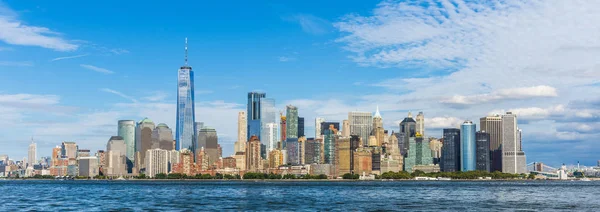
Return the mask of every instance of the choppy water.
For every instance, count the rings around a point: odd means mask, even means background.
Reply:
[[[516,210],[535,211],[600,211],[600,182],[536,182],[526,181],[504,182],[485,181],[463,182],[418,181],[372,182],[258,182],[218,181],[32,181],[8,181],[0,181],[0,211],[30,210],[43,211],[101,211],[184,210],[188,211],[211,210],[231,210],[235,211],[248,210],[270,211],[274,210],[301,211],[327,210],[344,211],[401,210],[406,211],[512,211]]]

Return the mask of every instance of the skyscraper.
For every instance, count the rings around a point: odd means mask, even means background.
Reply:
[[[76,159],[78,150],[78,147],[76,143],[74,142],[68,142],[64,141],[66,142],[62,142],[61,148],[62,146],[61,152],[63,157],[65,158],[72,159]]]
[[[406,155],[407,151],[408,153],[409,147],[408,142],[410,137],[415,137],[416,133],[416,122],[412,117],[412,113],[409,112],[407,117],[401,121],[400,126],[400,136],[398,144],[402,155]]]
[[[151,148],[153,149],[158,148],[170,151],[171,150],[173,150],[173,136],[172,131],[166,124],[162,123],[161,123],[157,125],[157,126],[152,132],[151,139],[152,143]]]
[[[525,173],[526,171],[525,153],[519,147],[519,139],[520,135],[519,130],[517,124],[517,116],[508,111],[505,115],[502,115],[502,127],[503,131],[502,144],[502,172],[507,173]]]
[[[287,132],[287,128],[286,124],[287,120],[286,116],[280,113],[280,135],[281,133],[280,145],[278,145],[278,148],[280,148],[283,150],[285,150],[285,145]]]
[[[299,138],[305,136],[305,130],[304,121],[304,117],[298,117],[298,136]]]
[[[423,112],[419,112],[417,116],[416,117],[416,129],[415,131],[419,133],[423,136],[425,136],[424,116]]]
[[[322,132],[321,123],[325,122],[325,119],[320,117],[316,117],[318,118],[315,118],[315,138],[322,138]]]
[[[322,130],[323,134],[324,133],[323,137],[324,143],[324,163],[329,164],[334,164],[334,162],[336,155],[335,145],[336,139],[335,141],[335,136],[337,133],[337,129],[333,126],[335,125],[330,125],[329,127]]]
[[[266,94],[257,92],[248,92],[247,117],[247,125],[248,123],[247,132],[247,136],[249,141],[251,136],[256,135],[259,141],[261,134],[260,132],[261,128],[261,113],[262,99],[266,98]]]
[[[32,138],[32,141],[30,145],[29,144],[28,155],[28,167],[32,167],[36,164],[37,158],[37,147],[36,143],[35,143]]]
[[[376,146],[377,146],[381,147],[384,142],[384,130],[382,117],[379,111],[379,108],[377,107],[375,115],[373,116],[373,120],[372,135],[375,136],[376,142]]]
[[[106,156],[104,169],[106,170],[106,176],[121,176],[127,174],[127,170],[126,155],[127,147],[125,142],[123,138],[119,136],[112,136],[109,140],[106,147],[107,151]]]
[[[208,165],[209,167],[213,165],[219,159],[218,156],[218,139],[216,130],[212,128],[207,127],[203,127],[200,131],[198,135],[198,142],[196,146],[199,148],[204,148],[205,153],[208,157]],[[196,158],[196,161],[198,161],[198,158]]]
[[[136,152],[140,152],[140,163],[135,163],[143,166],[145,163],[145,155],[147,151],[151,149],[152,145],[152,131],[154,130],[155,126],[154,122],[147,118],[145,118],[139,122],[138,123],[136,127]],[[136,167],[140,169],[144,167]]]
[[[177,99],[176,133],[176,150],[188,149],[195,153],[195,126],[194,80],[194,73],[191,66],[188,66],[187,55],[187,39],[186,37],[185,52],[185,61],[184,66],[181,67],[178,72]],[[145,150],[141,152],[145,155]]]
[[[461,164],[460,157],[461,159],[460,152],[461,149],[460,144],[460,129],[452,128],[447,129],[443,129],[443,138],[444,142],[442,147],[441,170],[445,172],[453,172],[460,171]]]
[[[245,149],[247,141],[248,141],[247,136],[247,119],[246,114],[244,111],[240,111],[239,113],[238,111],[238,123],[237,140],[235,143],[234,149],[235,153],[240,152],[245,152]]]
[[[372,130],[373,125],[372,123],[373,119],[372,117],[372,113],[368,112],[359,112],[353,111],[355,112],[349,112],[348,117],[350,128],[350,135],[358,135],[362,140],[363,145],[367,146],[368,144],[368,139]]]
[[[476,133],[476,170],[483,171],[490,171],[490,159],[489,154],[490,134],[484,131],[480,131]]]
[[[119,120],[118,123],[118,136],[122,137],[125,143],[126,147],[126,151],[125,153],[129,162],[127,162],[131,165],[132,165],[135,158],[136,144],[135,145],[136,138],[135,134],[136,128],[136,124],[134,120]]]
[[[497,171],[502,171],[502,150],[501,148],[503,132],[502,127],[502,118],[499,114],[494,116],[489,116],[480,118],[480,130],[486,132],[490,134],[490,143],[489,147],[490,155],[490,172]]]
[[[471,171],[476,170],[476,141],[475,137],[476,129],[476,125],[470,121],[466,121],[461,125],[460,140],[460,144],[461,150],[460,148],[461,171],[465,172],[466,171]]]
[[[277,142],[278,136],[273,140],[268,138],[270,131],[273,126],[277,127],[278,123],[277,115],[277,111],[275,107],[275,100],[271,98],[263,98],[260,103],[260,112],[261,118],[260,120],[261,126],[259,138],[261,142],[261,157],[265,159],[267,158],[269,150],[267,149],[271,149],[270,142]],[[274,130],[277,131],[277,129]]]
[[[264,129],[263,128],[264,134],[264,138],[266,145],[266,151],[269,152],[273,151],[273,150],[277,149],[277,144],[279,141],[279,135],[278,128],[279,124],[277,123],[267,123]]]
[[[286,139],[293,138],[298,138],[298,111],[297,107],[290,105],[289,104],[286,108],[286,125],[287,129],[286,134]]]
[[[408,143],[410,147],[408,151],[407,156],[404,160],[404,164],[406,172],[411,172],[415,171],[414,167],[418,165],[433,165],[433,159],[431,155],[431,151],[430,147],[429,138],[425,138],[421,136],[418,132],[416,137],[410,137]]]
[[[350,124],[348,120],[343,120],[342,123],[342,137],[350,137]]]
[[[255,172],[260,169],[261,158],[260,157],[260,141],[258,140],[258,136],[254,135],[249,139],[247,146],[246,153],[246,170],[250,171],[251,172]]]
[[[157,149],[148,149],[144,155],[146,155],[145,159],[146,175],[151,178],[154,178],[156,174],[162,173],[167,175],[168,171],[168,163],[169,159],[167,150]]]

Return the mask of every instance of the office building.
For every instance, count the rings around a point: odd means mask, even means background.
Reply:
[[[317,139],[319,140],[307,140],[305,146],[305,152],[304,156],[306,165],[307,164],[311,164],[315,163],[320,164],[324,162],[321,157],[323,151],[322,147],[323,148],[322,140]]]
[[[151,177],[149,178],[154,178],[156,174],[162,173],[164,174],[168,174],[168,152],[167,150],[157,149],[148,149],[145,154],[145,158],[146,176]]]
[[[460,148],[461,156],[461,171],[465,172],[468,171],[472,171],[476,170],[476,140],[475,136],[476,132],[476,125],[469,121],[465,121],[461,126],[460,138],[461,142],[461,150]]]
[[[207,162],[209,167],[213,166],[215,162],[219,159],[218,148],[218,139],[216,130],[212,128],[208,127],[204,127],[204,128],[200,130],[199,134],[197,135],[198,139],[198,142],[196,146],[199,148],[204,148],[204,151],[208,160]],[[198,158],[196,158],[197,162]]]
[[[140,152],[140,160],[142,167],[138,167],[138,169],[141,169],[145,163],[145,155],[147,151],[147,150],[152,149],[152,131],[154,130],[155,126],[154,122],[147,118],[145,118],[139,122],[138,123],[136,127],[136,152]]]
[[[32,141],[30,145],[29,144],[28,155],[28,162],[27,167],[32,167],[38,163],[36,163],[37,159],[37,147],[36,143],[33,142],[33,138]]]
[[[260,118],[261,125],[260,134],[259,138],[261,142],[261,158],[266,159],[270,148],[271,150],[277,144],[278,135],[272,139],[266,138],[273,133],[276,133],[278,124],[277,111],[275,107],[275,100],[271,98],[265,98],[261,100],[260,110],[261,120]]]
[[[351,172],[355,174],[363,175],[370,175],[373,169],[372,165],[373,165],[372,159],[373,159],[371,151],[370,151],[366,148],[360,148],[355,151],[351,152],[352,155],[353,153],[353,161],[352,159],[353,164]]]
[[[136,130],[136,125],[135,121],[131,120],[119,120],[118,123],[118,131],[117,135],[121,137],[122,137],[125,142],[127,148],[126,151],[126,155],[128,160],[130,164],[132,164],[135,158],[136,144],[136,138],[135,134]]]
[[[419,112],[417,116],[416,117],[415,131],[419,133],[423,136],[425,137],[425,131],[424,120],[424,116],[423,112]]]
[[[263,135],[265,141],[263,143],[267,144],[266,145],[266,150],[267,152],[271,152],[272,150],[277,149],[277,146],[279,142],[279,138],[280,136],[278,131],[279,125],[278,123],[267,123],[265,127],[262,129]]]
[[[234,149],[234,153],[241,152],[245,152],[246,144],[248,140],[247,133],[247,121],[246,112],[242,111],[241,111],[239,112],[238,113],[238,123],[237,140],[235,143]]]
[[[322,130],[321,123],[325,122],[325,119],[320,117],[316,117],[318,118],[315,118],[315,139],[322,138]]]
[[[194,77],[194,73],[191,66],[188,66],[187,55],[187,39],[186,37],[185,52],[185,63],[178,71],[177,97],[176,126],[176,150],[188,149],[195,153],[196,152],[195,141],[195,135],[196,131],[195,126],[195,110]],[[142,154],[148,149],[142,148]]]
[[[350,135],[358,135],[361,139],[364,146],[368,146],[368,139],[372,131],[373,124],[373,120],[372,115],[370,112],[359,112],[353,111],[355,112],[349,112],[348,117],[350,128]]]
[[[98,164],[98,158],[94,156],[90,156],[86,157],[80,157],[79,159],[78,174],[79,176],[88,177],[93,177],[97,176],[99,171]],[[75,176],[72,173],[71,176]]]
[[[335,146],[336,145],[335,136],[337,133],[337,129],[332,125],[330,125],[327,129],[321,130],[324,134],[323,140],[324,142],[324,163],[329,164],[333,164],[336,157],[336,153]]]
[[[342,137],[348,138],[349,136],[350,138],[350,122],[347,120],[343,120],[342,123]],[[338,129],[340,129],[339,127]]]
[[[119,136],[112,136],[107,143],[106,150],[107,150],[106,154],[105,165],[104,169],[106,170],[105,173],[106,176],[122,176],[127,174],[127,159],[126,155],[127,149],[127,145],[123,138]]]
[[[493,116],[489,116],[480,118],[480,130],[486,132],[490,134],[490,144],[489,148],[490,154],[490,172],[497,171],[502,171],[502,148],[501,150],[503,132],[502,127],[502,117],[499,115],[495,115]]]
[[[517,125],[517,116],[508,111],[505,115],[502,115],[502,127],[503,131],[502,142],[502,172],[507,173],[527,173],[526,166],[525,153],[518,147],[522,146],[519,143],[520,132]]]
[[[415,171],[414,167],[419,165],[420,166],[430,166],[434,165],[433,163],[433,159],[431,156],[431,150],[429,147],[429,138],[423,138],[418,132],[415,137],[409,137],[409,146],[407,156],[404,160],[404,167],[405,171],[410,172],[408,173]]]
[[[76,143],[74,142],[68,142],[64,141],[66,142],[62,142],[61,149],[61,156],[69,159],[76,159],[77,157],[78,147]]]
[[[262,99],[266,98],[266,94],[257,92],[248,92],[247,115],[247,125],[248,123],[247,132],[247,137],[248,141],[253,135],[257,136],[257,140],[260,140],[261,120],[261,113]]]
[[[298,137],[306,136],[305,135],[305,128],[304,117],[298,117]]]
[[[409,149],[408,141],[410,137],[415,137],[416,133],[416,122],[412,117],[412,113],[409,112],[407,117],[401,121],[400,126],[400,134],[401,138],[399,138],[399,146],[400,150],[403,155],[406,155]]]
[[[246,170],[250,172],[255,172],[259,170],[260,168],[261,159],[260,154],[260,141],[258,140],[258,136],[254,135],[253,135],[247,144],[246,155]]]
[[[461,156],[460,129],[452,128],[443,129],[443,137],[444,143],[442,147],[442,156],[440,166],[441,164],[441,171],[448,172],[456,172],[461,170],[461,162],[460,160]]]
[[[298,111],[297,107],[291,105],[287,105],[289,106],[286,106],[286,139],[293,138],[298,138]]]
[[[153,149],[158,148],[170,151],[170,150],[174,150],[173,139],[173,135],[172,130],[165,124],[160,122],[152,132],[151,137],[152,145],[151,143],[151,148]]]
[[[282,165],[286,165],[284,163],[283,154],[280,150],[276,149],[273,150],[269,152],[269,168],[277,168]]]
[[[377,107],[375,114],[373,117],[373,124],[372,131],[371,135],[374,136],[375,141],[373,144],[370,140],[369,142],[369,146],[376,146],[381,147],[384,142],[384,136],[385,138],[383,123],[382,117],[379,111],[379,108]]]
[[[286,141],[286,143],[287,163],[293,165],[297,165],[301,164],[300,157],[300,148],[298,138],[290,138],[288,137]]]
[[[354,155],[351,149],[351,145],[350,138],[342,138],[334,140],[336,148],[334,154],[331,155],[335,157],[335,162],[329,163],[335,166],[337,176],[343,175],[347,173],[352,173],[353,159]],[[327,159],[327,154],[326,157]]]
[[[278,146],[279,149],[285,150],[285,145],[287,130],[286,124],[287,120],[286,116],[285,116],[282,114],[280,114],[280,131],[281,137],[279,141],[280,144]]]
[[[475,134],[476,141],[476,170],[490,172],[490,157],[489,153],[490,153],[489,149],[490,141],[490,134],[484,131],[480,131]]]

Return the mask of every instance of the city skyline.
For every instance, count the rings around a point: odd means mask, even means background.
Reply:
[[[266,6],[250,5],[263,13],[262,20],[233,21],[253,16],[238,8],[219,16],[216,12],[200,13],[198,24],[184,18],[149,19],[140,26],[141,21],[122,11],[114,11],[115,18],[121,18],[128,24],[111,24],[110,20],[84,19],[89,26],[60,14],[65,12],[90,13],[85,4],[73,3],[64,9],[47,2],[12,1],[0,4],[0,23],[20,23],[16,27],[10,24],[0,25],[0,30],[14,33],[0,36],[0,118],[7,130],[0,139],[2,153],[14,158],[26,158],[31,136],[36,140],[37,158],[51,155],[53,147],[65,141],[75,141],[83,149],[103,149],[109,136],[117,135],[118,120],[141,120],[146,117],[176,130],[176,67],[181,66],[183,38],[189,37],[191,52],[189,62],[194,65],[196,93],[195,120],[216,129],[224,155],[232,155],[238,131],[237,112],[246,111],[247,93],[253,91],[265,93],[274,100],[276,110],[285,111],[285,105],[297,106],[297,117],[305,117],[305,136],[314,137],[316,117],[341,123],[352,110],[374,113],[379,104],[385,130],[397,132],[407,112],[424,111],[425,136],[442,138],[442,128],[458,128],[465,119],[475,121],[486,116],[511,111],[517,115],[528,162],[539,161],[554,165],[579,161],[587,165],[595,165],[600,146],[593,144],[598,137],[599,98],[600,90],[598,72],[594,70],[597,40],[592,32],[598,26],[589,26],[585,32],[574,28],[567,31],[546,25],[532,14],[540,14],[542,18],[565,24],[556,14],[574,15],[572,21],[594,19],[593,13],[573,14],[580,8],[593,7],[594,3],[558,7],[555,1],[528,3],[514,7],[494,7],[484,4],[479,12],[453,6],[412,5],[400,2],[350,2],[343,8],[319,10],[292,3]],[[512,18],[504,12],[530,21],[501,28],[487,27],[482,17],[492,17],[490,22],[511,23]],[[185,6],[202,11],[226,6],[218,3],[203,6],[170,4],[170,10],[179,11]],[[520,32],[521,27],[533,27],[533,31],[556,35],[559,39],[538,39],[533,32]],[[464,30],[458,23],[465,20],[481,37],[452,32]],[[456,11],[456,16],[434,16],[423,9],[443,12]],[[229,18],[208,25],[205,21],[215,16]],[[441,19],[444,25],[423,21],[432,16]],[[423,34],[407,30],[394,23],[408,24]],[[150,6],[145,5],[134,12],[157,11]],[[516,33],[525,33],[519,41],[507,40]],[[173,32],[163,32],[153,26],[168,26]],[[279,31],[268,31],[265,25],[275,25]],[[416,44],[426,40],[439,47]],[[326,2],[327,8],[334,8],[335,2]],[[134,4],[124,3],[123,8],[133,8]]]

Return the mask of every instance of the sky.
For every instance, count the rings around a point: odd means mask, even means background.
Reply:
[[[184,64],[184,39],[189,39],[189,62],[195,73],[196,120],[217,129],[224,156],[231,155],[237,134],[237,113],[245,110],[248,91],[262,91],[275,100],[280,111],[289,103],[298,107],[300,116],[305,118],[307,136],[314,136],[314,118],[321,117],[333,122],[346,119],[349,111],[374,111],[379,106],[387,130],[399,131],[398,123],[409,113],[425,112],[426,136],[441,137],[441,128],[457,127],[467,119],[479,124],[479,117],[512,111],[517,114],[528,162],[542,162],[554,166],[580,162],[585,165],[595,165],[600,158],[600,24],[600,2],[593,0],[514,0],[480,1],[447,0],[393,1],[178,1],[169,2],[137,1],[64,2],[23,0],[0,1],[0,152],[18,160],[27,156],[28,145],[33,137],[38,146],[38,156],[50,156],[52,148],[64,141],[76,141],[81,149],[105,149],[108,139],[117,133],[117,121],[123,119],[141,120],[146,117],[175,129],[177,69]]]

